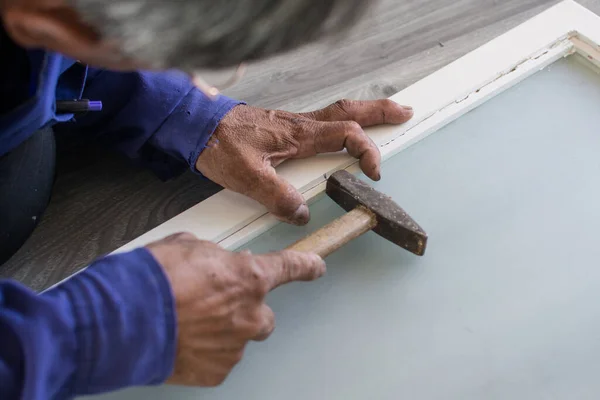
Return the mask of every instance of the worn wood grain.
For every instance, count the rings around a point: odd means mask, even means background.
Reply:
[[[323,106],[342,97],[368,99],[389,96],[463,55],[553,4],[556,0],[461,0],[457,1],[441,0],[384,0],[351,35],[340,42],[315,45],[250,67],[248,74],[242,82],[227,92],[230,96],[242,99],[255,106],[301,111]],[[118,157],[90,149],[76,152],[62,152],[58,176],[51,205],[34,235],[15,257],[0,268],[0,276],[14,278],[37,290],[41,290],[75,272],[95,258],[111,251],[176,215],[219,190],[218,186],[202,180],[189,172],[170,182],[161,182],[150,173],[130,166]],[[600,0],[581,0],[581,4],[600,14]]]

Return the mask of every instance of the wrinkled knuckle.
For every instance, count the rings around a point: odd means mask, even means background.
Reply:
[[[244,324],[235,328],[235,333],[239,338],[245,342],[249,341],[250,340],[258,334],[256,328],[256,324],[252,323],[246,323]]]
[[[260,335],[264,330],[264,322],[259,312],[255,310],[256,311],[248,315],[247,314],[243,323],[238,326],[236,330],[239,337],[245,341],[251,340]]]
[[[274,318],[271,318],[268,314],[261,316],[257,316],[257,320],[252,324],[253,328],[250,336],[252,340],[259,341],[263,341],[270,337],[274,330],[275,326]]]
[[[268,290],[268,277],[265,271],[257,261],[252,257],[250,255],[248,261],[244,264],[243,268],[245,272],[244,277],[248,285],[253,291],[256,294],[260,297],[264,296]]]
[[[305,276],[308,281],[312,281],[317,279],[322,275],[320,267],[315,265],[310,268],[305,275]]]
[[[266,327],[266,330],[269,336],[274,330],[276,325],[276,321],[274,313],[271,309],[267,307],[267,309],[264,323]]]
[[[314,280],[321,278],[326,272],[326,265],[324,261],[322,261],[318,264],[317,268],[314,269],[313,274],[313,279],[316,279]]]
[[[236,255],[237,261],[239,265],[243,268],[250,268],[253,266],[254,262],[254,257],[251,252],[252,251],[246,250],[239,252]]]
[[[384,99],[382,100],[381,101],[381,105],[384,107],[392,107],[396,105],[396,104],[393,100],[389,99]]]
[[[347,99],[340,99],[334,103],[334,105],[343,110],[346,111],[351,107],[352,103],[352,101]]]
[[[258,321],[256,321],[253,325],[252,332],[252,336],[250,337],[254,338],[258,336],[262,336],[265,332],[266,328],[262,320]]]
[[[255,288],[255,292],[259,297],[263,297],[267,295],[269,291],[270,287],[267,277],[263,274],[261,274],[258,278],[254,279],[256,280],[254,287]]]
[[[155,243],[169,244],[173,244],[181,242],[187,242],[197,240],[197,238],[192,234],[188,232],[179,232],[170,235],[161,240]]]
[[[235,268],[235,273],[239,279],[245,282],[254,279],[254,274],[260,272],[256,265],[255,257],[249,252],[243,251],[244,252],[234,253],[233,264]]]
[[[263,334],[264,339],[269,338],[267,337],[271,336],[275,329],[275,324],[270,324],[266,326],[265,326],[262,332]]]
[[[252,257],[252,251],[249,249],[244,249],[240,251],[239,250],[238,254],[243,257]]]
[[[306,279],[311,280],[315,280],[319,278],[324,274],[326,269],[326,265],[323,259],[316,255],[312,255],[310,259],[304,258],[307,256],[303,254],[298,254],[297,257],[304,257],[300,260],[295,261],[296,264],[301,264],[305,265],[305,269],[303,275]]]
[[[304,276],[304,280],[309,281],[313,281],[317,280],[323,276],[324,274],[324,268],[320,266],[315,266],[310,269]]]
[[[197,237],[191,233],[189,232],[181,232],[173,235],[173,238],[178,240],[193,241],[197,240]]]
[[[303,264],[303,262],[305,255],[303,252],[295,251],[287,251],[285,250],[278,253],[281,259],[280,261],[283,267],[282,272],[286,273],[290,273],[290,266],[295,265]]]
[[[359,123],[355,121],[350,121],[346,122],[346,130],[352,133],[362,135],[364,131],[363,130],[363,129]]]

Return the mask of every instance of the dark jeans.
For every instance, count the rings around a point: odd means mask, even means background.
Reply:
[[[40,130],[25,142],[9,153],[0,158],[0,265],[6,262],[27,240],[39,222],[49,202],[55,174],[56,150],[54,135],[51,128],[45,128]]]

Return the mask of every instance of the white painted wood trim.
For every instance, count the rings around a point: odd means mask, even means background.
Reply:
[[[367,132],[379,146],[384,160],[422,139],[476,107],[562,57],[578,52],[600,68],[600,17],[573,1],[566,0],[391,97],[395,102],[412,105],[416,112],[413,120],[402,126],[387,126],[368,129]],[[200,238],[216,242],[229,249],[235,249],[278,223],[261,205],[236,193],[224,190],[136,239],[116,251],[118,252],[130,250],[174,233],[186,231],[194,234]],[[310,203],[324,193],[325,180],[333,172],[340,169],[358,171],[357,162],[343,152],[334,154],[322,155],[309,159],[286,162],[278,168],[278,173],[294,185]]]

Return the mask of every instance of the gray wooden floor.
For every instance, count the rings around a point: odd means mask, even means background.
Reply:
[[[242,99],[255,106],[301,111],[323,106],[341,97],[367,99],[389,96],[420,79],[554,4],[557,0],[384,0],[343,43],[317,45],[251,67],[245,79],[226,94]],[[0,269],[0,276],[17,279],[39,291],[73,273],[100,255],[106,254],[215,193],[219,188],[188,173],[168,183],[161,182],[148,172],[133,168],[120,158],[90,150],[74,154],[63,152],[52,202],[37,231],[17,255]],[[600,0],[580,0],[581,4],[600,14]]]

